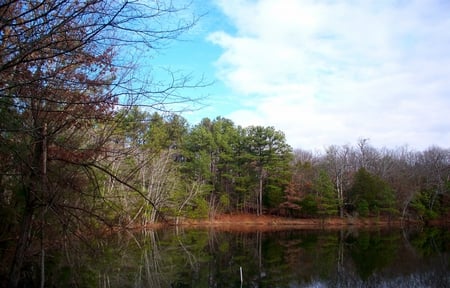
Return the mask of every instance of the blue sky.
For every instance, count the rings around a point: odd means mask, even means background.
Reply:
[[[193,73],[197,77],[204,76],[215,83],[207,88],[182,92],[188,95],[209,96],[204,101],[207,106],[199,110],[183,114],[191,124],[196,124],[204,117],[224,116],[240,126],[257,125],[272,126],[284,132],[291,147],[309,150],[320,150],[331,145],[355,144],[359,139],[368,138],[375,147],[395,148],[404,145],[420,150],[436,145],[446,148],[450,146],[450,1],[445,0],[205,0],[197,0],[191,8],[195,14],[207,13],[193,30],[182,36],[182,41],[174,42],[153,59],[153,64]]]

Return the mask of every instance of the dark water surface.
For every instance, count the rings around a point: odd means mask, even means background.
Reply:
[[[443,229],[427,229],[420,231],[385,230],[373,231],[356,230],[330,231],[317,231],[291,230],[271,232],[252,231],[240,232],[222,232],[212,229],[173,229],[151,230],[133,234],[123,233],[104,240],[97,240],[87,246],[82,243],[75,242],[63,249],[47,253],[46,274],[46,285],[58,287],[245,287],[450,287],[450,268],[449,263],[450,231]],[[242,284],[240,271],[242,267]]]

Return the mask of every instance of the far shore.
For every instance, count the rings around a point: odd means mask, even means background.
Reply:
[[[341,218],[337,217],[323,218],[290,218],[270,215],[238,214],[219,214],[209,219],[189,219],[185,218],[180,220],[177,226],[182,227],[214,228],[218,230],[231,231],[235,230],[240,231],[261,230],[268,231],[292,229],[314,230],[317,229],[335,230],[346,229],[363,229],[398,228],[408,226],[415,226],[420,227],[425,225],[422,221],[403,221],[399,218],[391,219],[387,217],[371,217],[367,218],[355,217],[347,217]],[[175,226],[175,222],[169,221],[166,223],[157,223],[142,227],[133,226],[127,228],[138,229],[155,228],[167,226]],[[435,221],[426,225],[450,227],[450,223],[447,219],[443,221]]]

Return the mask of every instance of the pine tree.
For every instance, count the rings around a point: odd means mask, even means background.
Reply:
[[[322,217],[331,216],[337,215],[338,209],[338,203],[336,190],[328,174],[324,171],[320,170],[318,174],[314,180],[313,186],[313,190],[314,190],[317,196],[316,200],[318,203],[318,214],[322,216]]]

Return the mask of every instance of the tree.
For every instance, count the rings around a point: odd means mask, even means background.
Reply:
[[[356,206],[357,211],[362,212],[365,214],[368,207],[368,212],[377,213],[384,212],[390,215],[396,213],[396,206],[394,193],[387,183],[377,176],[369,173],[365,168],[360,168],[355,176],[350,195]]]
[[[185,159],[186,157],[185,168],[186,173],[197,179],[210,185],[212,185],[212,179],[215,168],[215,143],[209,127],[210,123],[210,119],[204,118],[201,123],[193,127],[184,140],[183,151]]]
[[[312,194],[308,194],[300,201],[301,213],[304,217],[315,217],[318,213],[318,205],[316,197]]]
[[[312,182],[314,177],[316,160],[310,152],[299,150],[295,150],[293,154],[293,159],[290,165],[291,178],[285,190],[284,202],[280,204],[280,209],[286,213],[283,213],[291,216],[298,215],[302,208],[300,205],[302,199],[307,195],[312,193]]]
[[[254,173],[252,170],[253,166],[250,160],[251,158],[249,154],[248,145],[247,129],[240,126],[238,126],[236,130],[237,137],[236,138],[232,145],[234,159],[232,168],[232,180],[236,201],[236,206],[239,210],[248,212],[249,207],[252,211],[253,210],[250,204],[253,203],[254,178]]]
[[[214,189],[216,205],[219,209],[226,210],[230,210],[231,200],[235,198],[234,183],[235,172],[239,169],[237,167],[235,149],[238,138],[238,133],[236,128],[231,120],[222,117],[218,117],[213,120],[210,128],[215,145],[213,170],[214,170],[212,182]]]
[[[19,284],[21,269],[30,241],[29,236],[38,215],[41,231],[45,230],[50,215],[63,226],[75,231],[79,228],[70,226],[76,222],[81,222],[81,213],[98,219],[98,204],[102,201],[95,183],[95,169],[112,174],[103,163],[111,158],[112,151],[107,151],[107,145],[111,137],[113,115],[117,106],[139,101],[138,97],[144,97],[147,106],[162,108],[166,104],[189,100],[179,98],[176,89],[189,86],[186,78],[170,73],[173,81],[164,86],[144,86],[153,83],[141,78],[142,87],[131,71],[132,59],[122,52],[126,44],[128,53],[134,47],[156,48],[167,40],[175,38],[196,23],[196,18],[185,21],[172,21],[170,17],[185,9],[176,9],[171,2],[96,1],[74,1],[64,0],[34,1],[12,0],[0,4],[0,118],[15,120],[2,122],[0,139],[1,147],[5,147],[1,157],[9,160],[2,164],[1,192],[6,196],[3,207],[21,207],[15,217],[20,220],[20,231],[9,278],[9,286],[15,287]],[[44,271],[40,279],[44,284]]]
[[[275,198],[269,196],[269,203],[267,204],[272,205],[270,201],[276,201],[273,206],[278,206],[283,201],[280,198],[282,194],[270,188],[274,187],[276,188],[281,186],[279,185],[287,185],[288,181],[288,175],[283,174],[288,170],[291,154],[291,148],[286,142],[284,134],[280,131],[275,130],[273,127],[252,126],[247,128],[249,159],[255,170],[258,181],[257,196],[256,202],[257,204],[257,214],[262,216],[263,210],[263,198],[264,182],[268,183],[272,181],[275,185],[267,187],[266,192],[269,195],[276,193],[280,196]]]
[[[325,157],[323,161],[325,168],[331,176],[336,189],[339,211],[339,215],[341,218],[344,216],[346,195],[344,194],[348,189],[350,185],[350,176],[353,171],[351,162],[352,154],[352,149],[348,146],[343,146],[342,148],[335,146],[331,146],[327,148]]]
[[[324,170],[320,170],[318,174],[314,180],[313,189],[316,193],[318,205],[318,212],[322,217],[336,215],[338,211],[338,201],[336,195],[335,188],[329,176]]]
[[[116,207],[120,207],[124,214],[121,218],[124,225],[128,225],[137,219],[144,225],[155,222],[161,216],[160,211],[167,210],[167,206],[171,206],[170,202],[176,190],[181,190],[182,180],[179,174],[180,164],[177,160],[179,153],[176,143],[180,142],[182,137],[184,121],[177,117],[163,117],[157,113],[150,114],[133,107],[130,111],[120,111],[116,117],[124,117],[117,128],[116,141],[120,143],[127,142],[121,154],[116,156],[115,160],[111,165],[117,166],[115,173],[138,189],[140,193],[126,187],[119,187],[111,188],[109,194],[117,192],[113,190],[121,190],[122,197],[114,194],[111,201]],[[108,181],[114,182],[114,178],[106,177]],[[105,185],[106,188],[113,185]]]
[[[398,207],[402,212],[402,220],[406,220],[409,215],[411,202],[419,192],[420,188],[420,179],[419,170],[417,169],[417,163],[418,157],[417,153],[409,150],[408,147],[401,147],[393,151],[386,150],[383,154],[382,160],[383,164],[378,166],[384,167],[383,172],[377,172],[390,186],[395,191],[395,195]]]
[[[221,117],[218,117],[212,121],[208,118],[203,119],[200,123],[192,128],[183,145],[185,153],[186,162],[185,165],[187,174],[192,173],[198,174],[200,179],[210,187],[209,200],[210,216],[213,217],[216,210],[222,208],[226,209],[227,207],[220,207],[226,205],[230,209],[231,202],[236,203],[236,201],[230,201],[236,198],[234,195],[238,186],[236,179],[239,175],[240,169],[246,169],[238,164],[240,160],[238,144],[240,136],[232,121]]]
[[[426,221],[440,217],[446,217],[449,211],[448,202],[450,195],[449,175],[450,171],[450,150],[437,147],[431,147],[424,151],[416,154],[413,170],[416,178],[416,188],[415,193],[410,196],[408,204],[411,212],[417,215],[422,220]]]

